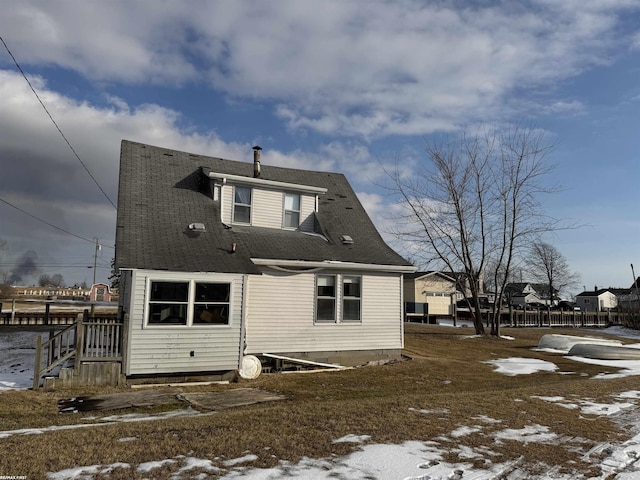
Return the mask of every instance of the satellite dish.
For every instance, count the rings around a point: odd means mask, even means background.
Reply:
[[[239,370],[239,374],[241,378],[250,380],[255,379],[261,374],[262,370],[262,366],[260,360],[256,356],[250,355],[243,356]]]

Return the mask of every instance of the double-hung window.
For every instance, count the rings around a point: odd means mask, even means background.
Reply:
[[[316,280],[316,313],[315,320],[319,323],[336,323],[361,322],[361,276],[338,275],[317,275]]]
[[[148,304],[147,323],[151,325],[181,325],[185,326],[198,325],[230,325],[230,304],[231,284],[223,282],[167,281],[158,281],[152,280],[150,286],[150,291]]]
[[[234,199],[233,222],[240,223],[251,224],[252,189],[250,187],[234,186]]]
[[[343,305],[342,316],[343,321],[361,321],[361,290],[360,286],[361,278],[354,276],[344,276],[342,279],[343,292],[342,301]]]
[[[285,193],[284,202],[284,211],[283,224],[284,228],[298,228],[300,224],[300,195],[292,193]]]
[[[316,320],[320,322],[324,321],[335,322],[336,320],[336,276],[332,275],[317,275],[317,281]]]

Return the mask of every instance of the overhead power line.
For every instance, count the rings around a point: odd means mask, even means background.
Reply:
[[[0,40],[11,57],[14,63],[28,84],[34,94],[52,122],[70,149],[90,177],[105,197],[113,207],[117,209],[116,205],[110,198],[101,186],[77,153],[50,113],[34,88],[23,70],[2,37],[0,35]]]
[[[95,240],[89,239],[73,233],[61,228],[34,215],[24,210],[1,198],[0,197],[0,202],[4,203],[26,215],[64,233],[85,241],[95,244]],[[114,247],[107,245],[102,245],[108,248],[114,248]]]

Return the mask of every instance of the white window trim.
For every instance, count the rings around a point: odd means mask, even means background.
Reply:
[[[341,279],[340,285],[341,307],[340,323],[344,323],[357,324],[362,322],[362,295],[363,291],[362,284],[363,280],[361,275],[351,275],[343,274],[345,275],[340,275]],[[357,299],[359,303],[359,318],[354,320],[344,318],[344,304],[345,300],[355,300]],[[347,278],[356,278],[359,280],[358,284],[360,288],[359,297],[353,297],[344,295],[344,280]]]
[[[358,325],[362,324],[363,310],[364,286],[364,277],[358,274],[338,273],[318,273],[315,275],[314,288],[314,325]],[[332,320],[317,320],[318,294],[318,276],[331,276],[335,278],[335,289],[334,304],[335,318]],[[360,318],[357,320],[346,320],[343,318],[344,314],[344,284],[343,282],[345,278],[360,278]],[[319,297],[322,298],[329,298],[327,297]],[[346,298],[351,300],[351,297]]]
[[[144,304],[143,329],[150,329],[156,328],[163,329],[178,329],[193,328],[197,329],[204,328],[211,328],[220,329],[231,328],[233,321],[233,313],[232,309],[233,301],[233,281],[197,279],[188,280],[172,278],[155,278],[146,277],[146,294]],[[176,283],[188,283],[187,322],[181,325],[171,324],[149,323],[151,289],[153,282]],[[229,284],[229,302],[208,302],[211,303],[228,303],[228,324],[209,324],[203,323],[199,324],[193,322],[193,311],[195,304],[195,287],[196,283],[221,284]],[[184,302],[162,302],[165,303],[184,304]]]
[[[253,187],[249,186],[241,185],[233,185],[232,188],[232,212],[231,210],[232,223],[240,225],[253,225],[253,213],[254,209],[253,207],[254,195],[254,191]],[[250,190],[251,200],[251,204],[236,203],[236,198],[235,194],[238,187],[243,188]],[[235,217],[235,209],[236,205],[243,206],[249,206],[249,223],[237,221]]]
[[[298,192],[284,191],[282,199],[283,197],[282,229],[289,230],[296,230],[300,228],[301,221],[302,199],[302,195]],[[285,225],[286,212],[294,212],[298,213],[298,224],[294,227]],[[296,195],[298,198],[298,202],[299,206],[298,210],[288,209],[286,207],[286,199],[287,195]]]

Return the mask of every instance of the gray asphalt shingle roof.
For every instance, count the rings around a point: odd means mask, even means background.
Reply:
[[[259,273],[250,258],[317,261],[325,260],[398,266],[410,266],[408,262],[387,246],[375,228],[345,177],[340,173],[319,172],[262,165],[261,179],[327,188],[327,193],[320,196],[317,225],[327,239],[295,231],[235,225],[228,229],[221,222],[219,204],[213,201],[209,180],[201,171],[202,167],[219,173],[253,177],[253,163],[233,161],[183,152],[122,140],[121,150],[116,237],[116,267],[121,268],[151,269],[190,272]],[[204,223],[206,232],[196,233],[187,228],[190,223]],[[350,235],[355,242],[346,246],[340,239],[341,235]],[[231,253],[231,243],[237,244],[236,253]]]

